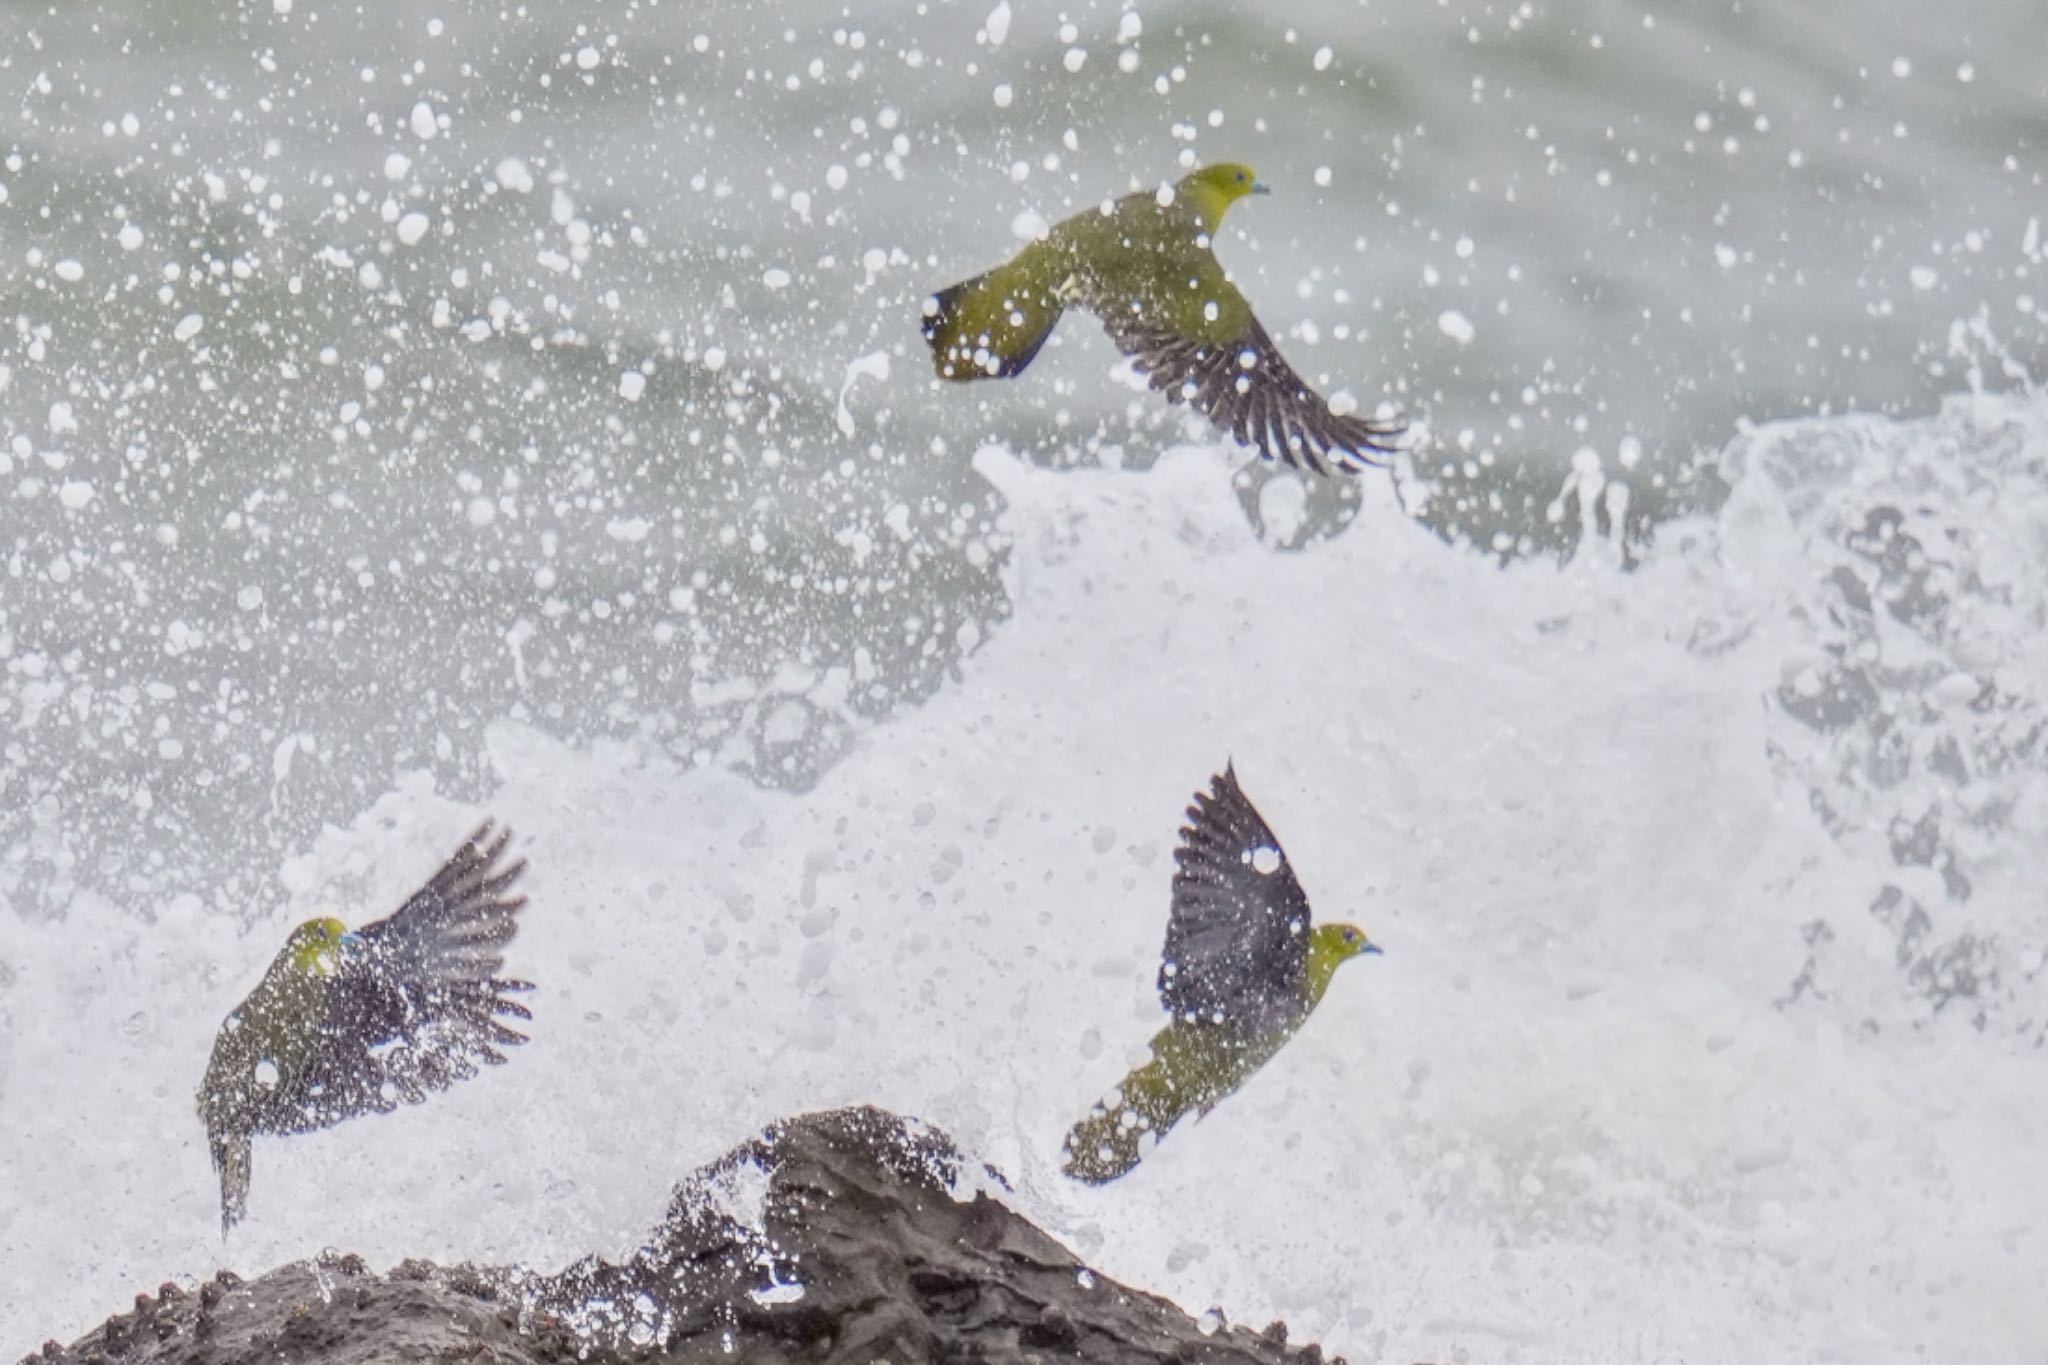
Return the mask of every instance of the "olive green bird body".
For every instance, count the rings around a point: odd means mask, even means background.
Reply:
[[[198,1096],[200,1115],[207,1128],[212,1159],[223,1184],[223,1232],[243,1213],[250,1178],[251,1134],[274,1128],[267,1118],[277,1087],[263,1082],[303,1073],[321,1046],[327,1024],[324,997],[328,980],[338,969],[345,927],[338,919],[326,918],[307,922],[296,929],[259,984],[228,1017],[218,1035]]]
[[[1348,471],[1380,461],[1403,424],[1335,413],[1289,366],[1211,250],[1211,240],[1231,202],[1262,190],[1247,167],[1220,164],[1187,175],[1168,193],[1136,193],[1064,220],[1001,266],[934,294],[926,303],[924,329],[939,377],[959,381],[1018,375],[1030,364],[1069,305],[1085,307],[1101,319],[1114,342],[1171,402],[1187,401],[1260,455],[1322,474],[1327,457]]]
[[[503,894],[525,869],[524,861],[497,867],[510,833],[491,839],[488,822],[396,913],[352,933],[336,918],[313,919],[297,927],[258,985],[228,1016],[219,1032],[196,1101],[221,1186],[223,1234],[245,1214],[251,1175],[252,1138],[259,1133],[292,1134],[331,1126],[357,1114],[389,1111],[506,1060],[498,1048],[526,1040],[496,1017],[531,1018],[529,1011],[504,995],[532,989],[529,983],[495,977],[524,899]]]
[[[1308,902],[1274,838],[1228,768],[1191,805],[1176,858],[1173,908],[1159,981],[1162,998],[1175,1017],[1151,1039],[1151,1056],[1069,1132],[1064,1145],[1066,1174],[1098,1184],[1125,1174],[1190,1110],[1203,1117],[1277,1054],[1320,1004],[1340,964],[1355,956],[1380,950],[1351,924],[1310,925]]]
[[[1241,294],[1229,286],[1206,240],[1224,205],[1200,202],[1215,195],[1181,194],[1165,205],[1154,193],[1139,193],[1114,201],[1109,212],[1089,211],[1064,220],[1006,264],[934,295],[938,305],[927,328],[942,378],[971,379],[985,374],[1006,377],[1023,371],[1069,305],[1084,299],[1121,297],[1126,308],[1153,318],[1166,328],[1222,344],[1241,334],[1252,315]]]

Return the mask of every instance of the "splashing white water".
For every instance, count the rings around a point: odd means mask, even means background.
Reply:
[[[385,1262],[409,1254],[555,1264],[633,1245],[678,1178],[780,1114],[862,1100],[921,1114],[1012,1174],[1023,1206],[1106,1272],[1254,1324],[1276,1315],[1354,1358],[2016,1360],[2048,1335],[2048,1200],[2038,1088],[2048,804],[2041,733],[2048,403],[1970,399],[1920,424],[1844,419],[1762,429],[1729,452],[1733,496],[1718,520],[1668,525],[1640,568],[1493,564],[1446,548],[1398,517],[1385,483],[1369,484],[1365,527],[1297,554],[1272,554],[1247,531],[1216,450],[1181,450],[1146,475],[1035,472],[994,451],[977,462],[1007,497],[1014,616],[926,707],[866,729],[811,793],[789,795],[625,741],[572,747],[508,721],[491,729],[495,813],[520,833],[533,899],[511,968],[538,981],[532,1042],[507,1066],[408,1112],[257,1146],[251,1214],[225,1255],[246,1268],[336,1244]],[[205,1275],[219,1260],[212,1180],[190,1098],[213,1030],[299,917],[384,914],[476,817],[408,775],[294,863],[291,897],[244,939],[171,884],[148,926],[115,912],[80,865],[67,920],[10,926],[0,950],[0,1146],[5,1350],[76,1332],[165,1275]],[[1083,1191],[1057,1176],[1059,1137],[1150,1033],[1174,831],[1188,794],[1229,757],[1287,847],[1320,915],[1360,919],[1388,954],[1345,967],[1317,1016],[1252,1083],[1114,1185]]]

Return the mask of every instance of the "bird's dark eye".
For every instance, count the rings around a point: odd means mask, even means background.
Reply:
[[[1241,183],[1245,178],[1245,173],[1241,171],[1236,174],[1236,179]]]

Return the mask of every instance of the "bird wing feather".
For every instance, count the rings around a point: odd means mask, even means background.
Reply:
[[[1259,1034],[1297,1024],[1304,1005],[1310,921],[1309,903],[1283,850],[1228,768],[1211,781],[1211,790],[1195,794],[1175,857],[1172,904],[1158,984],[1163,1002],[1175,1015],[1222,1021]]]
[[[1353,414],[1339,414],[1293,370],[1235,288],[1224,280],[1223,314],[1242,308],[1247,324],[1236,341],[1221,342],[1168,325],[1156,316],[1157,310],[1122,298],[1101,298],[1091,303],[1114,343],[1170,402],[1188,402],[1242,445],[1255,449],[1263,458],[1322,475],[1333,462],[1346,473],[1385,464],[1406,424]]]
[[[529,982],[496,977],[526,898],[507,894],[527,866],[524,859],[499,867],[511,835],[486,821],[398,911],[359,930],[359,944],[323,993],[322,1041],[304,1072],[300,1106],[306,1129],[322,1127],[355,1114],[389,1111],[507,1060],[499,1048],[523,1043],[526,1036],[499,1022],[500,1017],[531,1019],[530,1011],[507,995],[532,989]]]

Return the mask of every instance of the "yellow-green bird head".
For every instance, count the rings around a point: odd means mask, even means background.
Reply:
[[[1212,233],[1230,205],[1248,195],[1269,193],[1268,187],[1258,181],[1251,168],[1240,163],[1220,163],[1199,169],[1182,178],[1175,187],[1175,198],[1196,214]]]
[[[330,917],[307,921],[294,930],[280,954],[280,961],[289,964],[290,969],[303,975],[324,978],[333,976],[340,968],[343,954],[357,936],[349,932],[341,920]]]
[[[1382,948],[1371,942],[1362,928],[1346,923],[1316,924],[1311,928],[1307,965],[1307,983],[1312,1004],[1320,1001],[1338,967],[1345,961],[1357,956],[1382,954]]]

